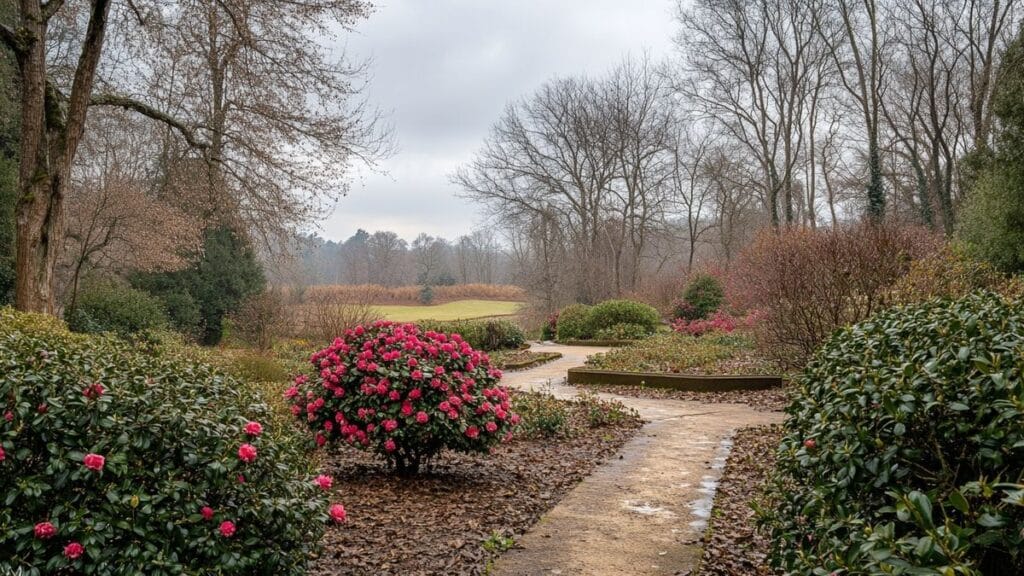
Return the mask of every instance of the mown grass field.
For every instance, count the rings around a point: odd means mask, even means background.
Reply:
[[[512,315],[516,314],[523,303],[516,301],[475,300],[460,300],[437,305],[425,306],[387,305],[375,305],[374,307],[384,319],[401,322],[413,322],[423,320],[460,320]]]

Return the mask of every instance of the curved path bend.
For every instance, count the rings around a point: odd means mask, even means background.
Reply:
[[[500,576],[569,575],[678,575],[696,567],[701,554],[700,541],[710,510],[714,492],[736,429],[782,421],[782,413],[757,411],[746,405],[644,399],[608,394],[600,394],[637,410],[647,422],[634,438],[624,445],[616,457],[598,467],[516,543],[516,547],[499,558],[490,574]],[[572,398],[578,389],[565,383],[566,369],[583,365],[586,357],[608,349],[540,343],[532,345],[532,350],[560,352],[564,357],[533,369],[508,374],[503,379],[503,385],[520,389],[547,389],[557,397]]]

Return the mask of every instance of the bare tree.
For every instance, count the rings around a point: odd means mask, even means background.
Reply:
[[[711,136],[706,132],[699,137],[687,131],[681,131],[673,149],[673,159],[672,184],[673,198],[680,210],[685,228],[687,248],[686,267],[687,272],[692,271],[698,246],[715,226],[715,222],[711,215],[714,200],[715,182],[713,177],[717,168],[711,155]]]
[[[403,271],[408,244],[393,232],[385,231],[377,231],[367,239],[366,244],[369,262],[370,283],[391,287],[404,284]]]
[[[880,143],[880,125],[883,93],[886,80],[886,66],[882,56],[891,41],[891,32],[882,19],[878,0],[836,0],[829,10],[818,13],[817,29],[825,40],[836,63],[841,84],[853,100],[859,113],[867,145],[867,158],[868,180],[866,187],[867,213],[872,220],[879,221],[884,217],[886,196],[882,173]]]
[[[80,159],[73,171],[73,184],[69,191],[68,206],[74,217],[69,223],[60,268],[66,273],[68,286],[64,298],[73,309],[79,281],[83,273],[96,268],[117,273],[131,271],[162,271],[178,269],[188,264],[186,257],[200,249],[202,242],[200,223],[184,211],[154,194],[154,169],[152,161],[155,145],[150,135],[133,129],[122,114],[94,114],[89,119],[91,127],[81,144]]]
[[[615,151],[608,136],[609,123],[600,108],[594,83],[583,79],[566,79],[547,83],[531,98],[509,106],[472,162],[453,175],[453,181],[463,188],[467,197],[484,203],[505,221],[536,222],[555,217],[564,228],[573,248],[577,299],[583,301],[594,301],[601,274],[600,254],[602,249],[603,211],[616,168]]]
[[[386,141],[375,138],[374,119],[353,103],[352,69],[334,62],[312,37],[339,23],[344,30],[369,9],[359,0],[202,0],[177,2],[97,0],[19,0],[19,23],[14,27],[0,26],[0,40],[17,55],[21,88],[20,189],[17,211],[16,306],[24,310],[54,311],[54,271],[63,242],[65,202],[75,156],[85,130],[89,106],[113,106],[134,112],[167,128],[206,164],[210,193],[255,223],[293,224],[308,214],[301,195],[325,188],[353,158],[372,159]]]

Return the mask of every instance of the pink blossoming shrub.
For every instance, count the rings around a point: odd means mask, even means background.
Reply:
[[[0,574],[176,575],[181,574],[305,574],[307,562],[326,526],[345,517],[332,507],[331,480],[310,467],[305,433],[290,426],[281,426],[252,388],[203,364],[185,360],[170,352],[142,353],[117,340],[70,334],[51,319],[0,309],[0,479]]]
[[[498,384],[502,372],[490,366],[486,355],[474,349],[459,336],[420,330],[416,325],[380,322],[347,331],[330,346],[312,355],[313,376],[300,375],[284,395],[291,400],[293,413],[313,429],[318,446],[330,441],[345,442],[374,451],[403,474],[415,473],[421,464],[443,449],[485,452],[508,436],[519,417],[512,412],[507,391]]]

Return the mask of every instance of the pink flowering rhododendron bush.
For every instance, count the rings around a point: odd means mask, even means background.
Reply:
[[[305,436],[298,430],[276,430],[269,409],[247,385],[168,351],[141,352],[118,340],[70,334],[55,320],[0,308],[0,513],[0,574],[301,574],[327,522],[344,522],[344,508],[330,498],[331,479],[310,469]]]
[[[414,325],[380,321],[368,326],[359,326],[346,332],[328,347],[312,355],[313,376],[300,375],[284,395],[292,401],[292,412],[314,429],[317,446],[332,441],[341,441],[375,451],[403,474],[415,473],[423,463],[445,448],[460,451],[486,451],[507,437],[520,418],[511,411],[508,392],[499,385],[500,371],[490,366],[488,356],[475,350],[458,335],[424,331]]]

